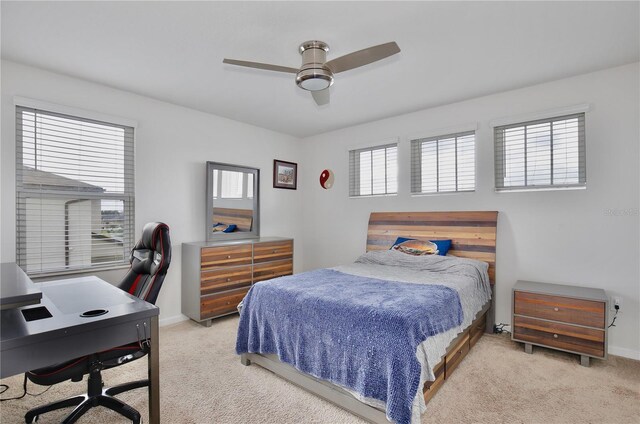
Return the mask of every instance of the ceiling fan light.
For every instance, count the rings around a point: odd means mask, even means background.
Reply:
[[[297,85],[301,88],[310,91],[318,91],[323,90],[329,87],[333,84],[333,76],[330,71],[322,68],[313,68],[309,69],[304,69],[297,74],[296,81]]]
[[[304,89],[310,91],[317,91],[322,90],[327,88],[331,85],[330,81],[322,78],[311,78],[301,81],[300,86]]]

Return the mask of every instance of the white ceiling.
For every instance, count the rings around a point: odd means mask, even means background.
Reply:
[[[639,2],[627,2],[289,2],[1,2],[2,58],[36,66],[300,137],[307,136],[386,117],[636,61],[640,58]],[[396,41],[403,51],[398,55],[359,69],[338,74],[331,90],[331,105],[320,107],[294,83],[294,75],[241,68],[221,64],[224,57],[299,67],[301,59],[297,49],[301,42],[315,38],[330,44],[328,59],[380,43]]]

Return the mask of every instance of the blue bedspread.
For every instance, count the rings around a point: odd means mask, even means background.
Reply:
[[[238,354],[247,353],[277,354],[280,360],[304,372],[354,391],[362,396],[377,399],[386,403],[386,417],[398,423],[409,423],[411,419],[411,406],[419,385],[420,365],[416,357],[416,347],[428,337],[462,324],[463,314],[459,296],[455,290],[441,285],[393,282],[357,276],[328,269],[321,269],[255,284],[244,299],[240,319],[236,348]]]

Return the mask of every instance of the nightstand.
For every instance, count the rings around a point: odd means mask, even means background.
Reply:
[[[607,320],[608,300],[604,290],[600,289],[525,281],[518,281],[513,289],[512,340],[525,343],[525,352],[532,353],[534,345],[570,352],[580,355],[582,366],[589,366],[590,358],[607,359]]]

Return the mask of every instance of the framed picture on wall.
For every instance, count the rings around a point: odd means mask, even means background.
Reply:
[[[297,187],[297,163],[290,162],[278,160],[274,160],[273,179],[273,187],[276,188],[291,189],[295,190]]]

